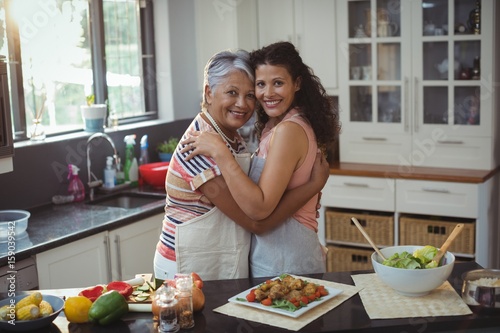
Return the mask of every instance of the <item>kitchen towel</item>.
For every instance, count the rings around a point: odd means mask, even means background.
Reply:
[[[359,293],[365,309],[370,319],[386,319],[401,318],[424,317],[449,316],[467,315],[472,313],[469,308],[462,299],[452,287],[448,281],[427,295],[418,297],[412,297],[400,295],[394,290],[383,283],[376,275],[376,273],[366,274],[352,275],[355,285],[363,289]]]
[[[246,306],[233,303],[228,303],[213,310],[213,311],[235,317],[286,329],[294,331],[297,331],[317,318],[338,306],[345,301],[356,294],[361,289],[360,287],[337,283],[329,281],[313,279],[307,277],[295,276],[295,277],[324,286],[342,290],[341,294],[310,310],[297,318],[289,317]]]

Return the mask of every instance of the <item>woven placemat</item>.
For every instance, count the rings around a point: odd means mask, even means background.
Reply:
[[[234,303],[228,303],[213,310],[215,312],[260,323],[295,331],[297,331],[317,318],[338,306],[348,299],[356,294],[361,289],[360,287],[337,283],[329,281],[313,279],[306,277],[294,276],[304,280],[344,291],[339,295],[314,308],[297,318],[290,317]]]
[[[363,304],[370,319],[386,319],[401,318],[424,317],[449,316],[467,315],[472,313],[469,308],[462,299],[452,287],[448,281],[427,295],[418,297],[412,297],[400,295],[394,290],[386,285],[377,277],[376,273],[366,274],[352,275],[352,278],[357,286],[363,288],[359,293]]]

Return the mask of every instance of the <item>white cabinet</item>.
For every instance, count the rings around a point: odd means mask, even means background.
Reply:
[[[498,72],[495,61],[499,56],[498,20],[494,20],[500,11],[500,3],[490,0],[481,0],[478,17],[481,29],[475,33],[471,13],[476,9],[476,0],[433,0],[427,1],[369,0],[356,1],[344,0],[337,3],[339,26],[339,102],[343,132],[340,139],[340,161],[345,162],[387,164],[488,170],[493,169],[500,163],[498,144],[499,121],[496,110],[500,105],[498,94],[493,93],[494,82],[498,82]],[[464,27],[464,32],[455,31],[455,27]]]
[[[84,238],[66,245],[40,253],[36,255],[36,260],[40,289],[50,289],[86,287],[108,282],[108,266],[109,260],[107,231],[98,234]]]
[[[128,280],[134,278],[136,274],[143,273],[153,273],[153,258],[161,230],[163,214],[159,214],[121,228],[110,231],[109,236],[110,251],[112,266],[112,280]]]
[[[139,273],[153,273],[153,258],[155,249],[161,230],[163,214],[159,214],[108,232],[102,232],[62,246],[37,254],[36,258],[40,289],[67,288],[82,288],[115,280],[129,280]]]
[[[471,244],[470,251],[458,253],[462,258],[472,258],[482,266],[490,268],[500,268],[500,255],[498,237],[500,230],[498,223],[500,216],[498,184],[500,180],[500,171],[490,175],[486,175],[487,179],[483,182],[457,182],[429,180],[405,179],[404,174],[399,178],[392,178],[386,177],[382,174],[378,177],[370,177],[339,175],[331,175],[322,192],[322,212],[320,225],[324,230],[319,232],[321,239],[334,246],[355,245],[356,247],[342,249],[354,254],[356,248],[371,248],[367,242],[361,242],[353,245],[351,240],[342,240],[340,235],[330,235],[330,239],[324,236],[332,227],[332,219],[328,220],[326,211],[331,207],[337,212],[352,214],[358,213],[379,216],[382,211],[393,217],[394,244],[399,244],[402,237],[402,219],[424,221],[424,228],[434,225],[447,225],[446,232],[442,234],[443,240],[459,220],[469,225],[471,238],[466,241]],[[328,267],[335,267],[336,262],[331,262]],[[406,238],[414,239],[418,237],[409,237],[405,234]],[[438,247],[442,244],[430,244]]]
[[[328,0],[258,0],[257,4],[258,10],[258,26],[259,48],[278,41],[289,41],[297,47],[305,63],[312,68],[314,72],[320,79],[327,92],[333,95],[338,95],[337,68],[336,16],[335,11],[336,1]]]

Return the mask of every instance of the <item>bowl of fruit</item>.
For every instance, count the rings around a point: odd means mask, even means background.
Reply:
[[[23,332],[32,331],[40,328],[47,327],[51,324],[63,309],[64,305],[64,300],[60,297],[41,293],[37,291],[28,294],[9,297],[0,301],[0,330]]]
[[[404,245],[400,246],[393,246],[380,249],[385,261],[376,251],[372,254],[371,259],[374,270],[381,281],[401,295],[410,296],[422,296],[428,294],[433,290],[441,286],[447,280],[453,269],[455,261],[455,256],[450,252],[446,252],[442,258],[437,262],[433,260],[437,253],[438,249],[432,246],[425,246]]]

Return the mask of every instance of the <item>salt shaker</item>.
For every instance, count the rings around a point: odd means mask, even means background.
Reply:
[[[177,315],[177,309],[178,301],[176,298],[176,289],[166,284],[164,284],[157,290],[157,294],[155,298],[159,309],[158,320],[158,331],[161,333],[171,333],[178,332],[180,327],[178,322]]]
[[[177,313],[179,325],[181,329],[188,329],[194,327],[194,319],[193,310],[192,293],[193,283],[191,275],[187,274],[176,274],[175,277],[176,284],[178,305],[177,306],[178,311]]]

